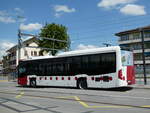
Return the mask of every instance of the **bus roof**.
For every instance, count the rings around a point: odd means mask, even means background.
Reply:
[[[116,51],[117,49],[121,49],[120,48],[119,46],[109,46],[111,47],[106,47],[96,48],[90,49],[78,50],[66,52],[58,54],[58,56],[64,57],[65,56],[72,56],[81,55],[90,54],[103,53],[107,52]]]
[[[30,59],[25,60],[25,61],[32,60],[36,60],[45,59],[52,58],[67,57],[72,56],[83,55],[92,54],[103,53],[115,51],[120,49],[120,47],[118,46],[110,46],[108,47],[93,48],[91,49],[77,50],[67,52],[59,53],[58,55],[54,56],[47,56],[33,57]]]

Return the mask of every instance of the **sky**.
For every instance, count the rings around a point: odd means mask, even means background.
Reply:
[[[40,33],[40,29],[47,23],[51,23],[62,24],[68,28],[68,33],[70,37],[71,41],[71,50],[80,49],[84,49],[104,46],[103,43],[108,43],[112,45],[118,45],[118,38],[113,34],[123,31],[145,26],[150,25],[150,0],[0,0],[0,59],[5,53],[5,51],[16,44],[17,44],[17,35],[19,27],[23,33],[28,33],[37,35]],[[31,37],[23,37],[25,40]]]

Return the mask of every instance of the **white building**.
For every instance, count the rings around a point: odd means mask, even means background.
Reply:
[[[34,56],[39,56],[40,54],[40,50],[39,48],[35,48],[33,47],[38,47],[38,43],[37,39],[33,37],[34,38],[31,38],[23,42],[23,43],[20,50],[20,58],[19,60],[24,60]],[[7,72],[7,74],[16,75],[16,68],[18,64],[18,53],[17,45],[14,46],[8,50],[7,51],[7,55],[5,60],[3,59],[4,61],[2,62],[5,62],[6,66],[4,65],[5,70],[4,71],[5,75]]]
[[[144,39],[145,59],[146,67],[146,71],[149,75],[150,73],[150,26],[145,26],[145,27],[133,29],[125,31],[120,32],[115,34],[115,35],[119,37],[119,38],[118,42],[120,46],[125,47],[131,48],[133,50],[134,56],[134,62],[136,69],[136,73],[144,73],[142,72],[143,70],[143,66],[142,51],[142,45],[141,30],[143,31]]]

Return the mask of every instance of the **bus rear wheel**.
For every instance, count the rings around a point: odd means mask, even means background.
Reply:
[[[35,78],[31,78],[30,81],[30,86],[35,88],[36,86],[36,79]]]
[[[84,79],[79,79],[77,83],[77,88],[82,89],[87,89],[87,83],[86,79],[82,78]]]

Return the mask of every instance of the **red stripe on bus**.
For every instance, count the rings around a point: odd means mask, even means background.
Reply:
[[[75,80],[78,80],[77,76],[76,78],[75,76]]]
[[[96,78],[92,77],[91,76],[91,80],[94,80]]]
[[[38,78],[41,80],[42,80],[42,77]]]
[[[52,80],[52,77],[50,77],[50,80]]]
[[[70,76],[69,78],[68,76],[68,80],[71,80]]]

